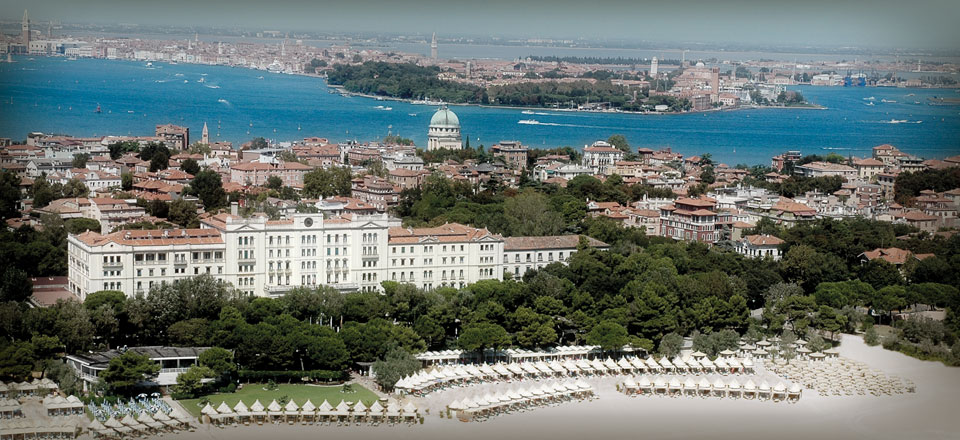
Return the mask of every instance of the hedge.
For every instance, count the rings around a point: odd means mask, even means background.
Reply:
[[[241,381],[250,382],[266,382],[270,380],[281,382],[304,381],[305,378],[309,381],[333,381],[345,379],[347,376],[344,371],[320,370],[296,371],[272,371],[250,370],[240,370],[237,375]]]

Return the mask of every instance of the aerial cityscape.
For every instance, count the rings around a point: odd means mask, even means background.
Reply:
[[[960,390],[960,177],[960,5],[938,0],[813,3],[692,0],[688,2],[384,2],[157,2],[11,0],[0,8],[0,269],[0,440],[55,438],[291,439],[309,437],[438,439],[632,437],[955,439],[960,428],[954,410]]]

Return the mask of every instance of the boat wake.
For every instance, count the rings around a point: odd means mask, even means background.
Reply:
[[[217,100],[219,104],[220,103],[226,105],[229,107],[232,107],[232,105],[228,100],[221,98]]]
[[[218,89],[221,87],[218,85],[205,85],[207,84],[203,85],[208,88],[214,89]]]

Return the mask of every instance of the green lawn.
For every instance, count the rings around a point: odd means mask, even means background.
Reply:
[[[296,384],[278,384],[278,389],[273,391],[264,390],[266,384],[257,384],[245,384],[242,389],[234,393],[222,394],[218,393],[205,396],[215,408],[222,402],[226,402],[231,408],[241,399],[249,408],[258,398],[265,408],[273,400],[285,396],[301,405],[309,398],[314,405],[319,407],[324,400],[329,401],[331,405],[336,406],[342,399],[350,403],[362,400],[368,406],[378,399],[377,395],[369,390],[357,384],[352,385],[353,393],[341,393],[342,386],[319,386]],[[199,404],[203,398],[180,400],[179,403],[194,416],[199,416],[202,406]]]

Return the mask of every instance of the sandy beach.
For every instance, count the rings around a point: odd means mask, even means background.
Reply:
[[[530,439],[647,438],[666,439],[700,438],[727,439],[830,439],[853,438],[886,439],[956,439],[960,434],[960,421],[955,406],[960,390],[960,369],[946,367],[940,363],[919,361],[901,354],[865,345],[859,337],[846,336],[839,350],[841,356],[865,362],[889,374],[913,380],[917,387],[917,393],[887,396],[838,396],[822,397],[812,390],[806,390],[797,404],[762,402],[757,400],[641,397],[629,397],[616,391],[614,384],[623,379],[611,378],[588,380],[600,398],[587,402],[572,402],[525,412],[499,416],[481,423],[467,423],[439,417],[437,410],[456,398],[477,393],[477,388],[454,389],[413,401],[431,409],[423,425],[376,426],[236,426],[220,428],[203,425],[194,432],[164,435],[177,440],[246,440],[330,437],[341,439],[410,438],[448,440],[525,438]]]

